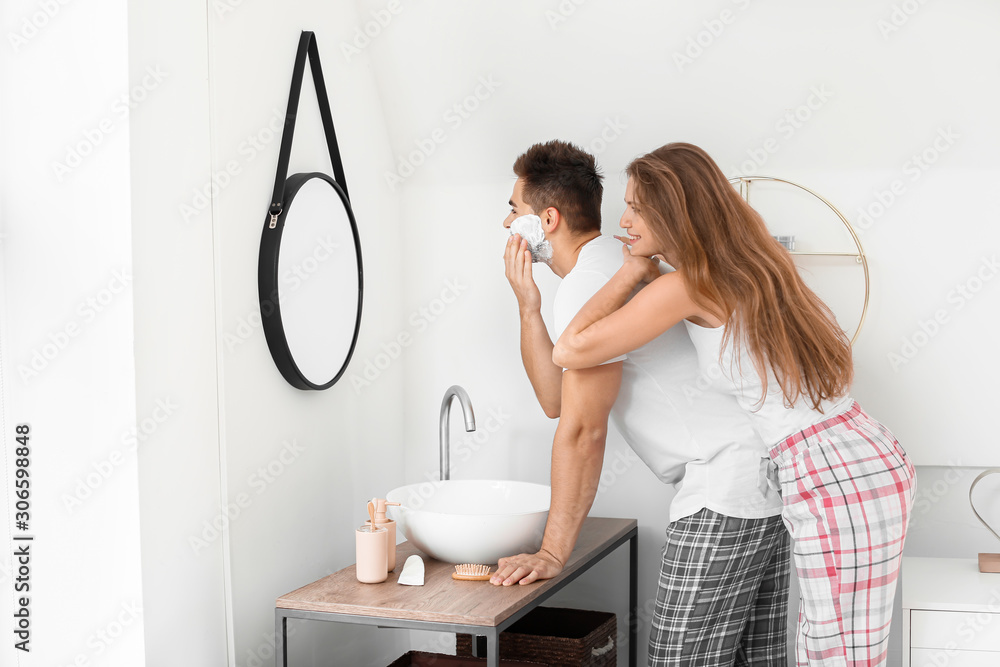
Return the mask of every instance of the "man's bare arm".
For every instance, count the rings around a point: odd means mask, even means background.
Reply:
[[[541,297],[532,275],[532,266],[526,242],[515,235],[508,241],[505,251],[505,271],[518,302],[520,317],[520,348],[522,361],[537,398],[545,414],[551,418],[559,417],[561,409],[562,368],[552,362],[553,344],[541,315]]]
[[[520,350],[523,364],[538,401],[547,417],[552,418],[560,417],[562,406],[562,393],[563,369],[552,362],[553,344],[544,323],[539,310],[528,312],[522,310],[520,317]]]
[[[549,514],[541,549],[537,554],[524,554],[500,559],[498,569],[491,582],[498,585],[527,584],[536,580],[554,577],[561,571],[571,554],[584,520],[588,514],[597,492],[606,441],[608,419],[621,384],[622,362],[563,373],[562,398],[562,413],[553,444],[551,479],[552,494]]]

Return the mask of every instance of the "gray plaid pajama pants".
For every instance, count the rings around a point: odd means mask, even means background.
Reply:
[[[784,667],[787,663],[787,613],[789,578],[790,538],[780,516],[763,519],[739,519],[704,509],[668,525],[649,643],[648,664],[652,666],[679,666],[702,667],[745,665],[757,667]]]

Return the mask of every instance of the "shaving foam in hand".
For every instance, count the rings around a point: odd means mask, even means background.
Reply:
[[[550,243],[545,239],[539,215],[528,214],[516,218],[510,225],[510,235],[518,234],[526,241],[531,254],[533,263],[541,262],[549,263],[552,257],[552,248]]]

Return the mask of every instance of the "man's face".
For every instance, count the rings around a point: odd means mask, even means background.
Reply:
[[[503,222],[504,228],[509,229],[512,221],[521,216],[535,213],[531,206],[525,203],[522,198],[523,186],[522,180],[518,178],[515,183],[509,202],[511,208],[510,212]]]

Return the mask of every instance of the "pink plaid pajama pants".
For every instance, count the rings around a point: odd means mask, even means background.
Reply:
[[[783,500],[782,517],[793,539],[793,556],[801,593],[797,639],[797,664],[848,667],[885,665],[893,602],[907,524],[915,490],[915,475],[913,466],[889,430],[867,415],[856,402],[846,411],[791,436],[769,451],[776,467]]]

